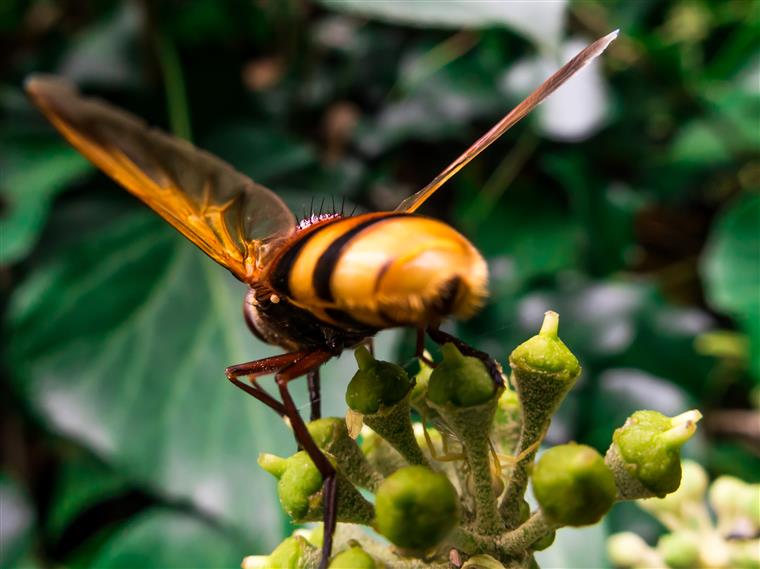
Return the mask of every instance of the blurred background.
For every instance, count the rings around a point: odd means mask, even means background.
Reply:
[[[575,440],[606,449],[613,431],[634,409],[645,408],[676,414],[696,406],[706,415],[698,438],[685,449],[714,475],[730,473],[756,483],[760,478],[760,99],[760,3],[754,0],[485,2],[170,0],[158,2],[6,0],[0,6],[0,274],[2,297],[1,439],[2,567],[236,567],[244,555],[268,552],[289,530],[270,479],[255,464],[261,450],[287,455],[296,447],[276,415],[235,389],[223,377],[224,366],[275,353],[248,334],[239,312],[245,288],[67,146],[27,102],[20,87],[26,74],[43,70],[61,75],[218,155],[283,197],[299,216],[313,203],[364,211],[389,209],[431,178],[584,44],[619,27],[622,33],[608,52],[466,168],[424,207],[423,213],[446,220],[470,237],[488,259],[492,275],[490,303],[477,317],[450,329],[504,362],[512,348],[536,331],[546,308],[561,312],[561,336],[582,361],[584,376],[553,422],[548,444]],[[565,529],[543,559],[546,567],[605,567],[604,538],[610,532],[631,529],[654,541],[663,528],[632,505],[617,505],[603,524],[577,534]],[[322,372],[327,413],[344,414],[343,391],[356,366],[349,353]],[[376,340],[380,356],[407,363],[414,349],[408,334],[392,330]]]

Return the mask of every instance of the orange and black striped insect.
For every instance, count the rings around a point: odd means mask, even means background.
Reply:
[[[335,522],[336,489],[334,468],[312,440],[288,390],[288,381],[304,375],[308,376],[312,418],[319,417],[319,368],[324,362],[389,327],[407,326],[418,330],[418,356],[422,356],[422,345],[425,332],[437,343],[454,341],[464,353],[483,359],[496,384],[504,382],[500,366],[490,357],[438,329],[444,317],[469,317],[481,306],[487,294],[487,268],[484,259],[468,240],[445,223],[415,214],[416,210],[451,177],[608,46],[618,33],[614,32],[587,47],[540,86],[420,191],[406,199],[393,211],[345,217],[340,214],[318,215],[299,222],[278,197],[215,157],[183,141],[146,126],[140,119],[100,101],[84,97],[65,81],[49,76],[34,76],[26,82],[27,94],[65,138],[93,163],[143,201],[212,258],[248,286],[244,302],[244,316],[251,331],[263,341],[284,348],[285,354],[229,367],[225,372],[230,381],[289,420],[299,445],[308,453],[324,478],[325,532],[322,566],[327,564]],[[254,378],[274,373],[281,400],[264,390]]]

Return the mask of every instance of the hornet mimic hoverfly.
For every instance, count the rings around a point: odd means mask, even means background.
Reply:
[[[414,327],[418,333],[418,354],[420,358],[426,332],[435,343],[454,342],[464,354],[481,358],[496,384],[504,383],[501,368],[494,359],[438,329],[444,317],[469,317],[482,305],[487,293],[487,268],[484,259],[470,242],[447,224],[414,213],[439,187],[573,75],[605,50],[618,34],[614,32],[589,45],[539,87],[421,190],[404,200],[394,211],[344,217],[340,214],[312,215],[299,223],[280,198],[219,159],[179,139],[147,127],[139,118],[100,101],[81,96],[73,86],[55,77],[41,75],[28,78],[25,88],[34,103],[77,150],[146,204],[248,287],[242,309],[250,331],[265,342],[284,348],[285,354],[228,367],[225,373],[230,381],[289,420],[297,442],[309,455],[324,478],[325,530],[322,566],[326,566],[330,553],[337,498],[334,467],[312,440],[288,390],[288,382],[305,374],[308,378],[312,418],[319,418],[319,367],[345,350],[366,341],[380,330],[400,326]],[[280,400],[264,390],[254,378],[268,374],[275,375]]]

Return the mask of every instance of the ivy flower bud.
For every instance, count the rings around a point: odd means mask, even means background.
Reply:
[[[346,402],[351,409],[362,414],[375,414],[384,406],[391,406],[402,400],[410,391],[414,385],[414,380],[409,378],[408,374],[399,366],[393,363],[375,360],[364,345],[356,349],[355,354],[359,369],[353,377],[348,386],[346,393]]]
[[[623,567],[637,567],[643,565],[647,559],[652,557],[654,552],[640,536],[632,532],[622,532],[610,536],[607,541],[607,553],[609,558],[613,565]]]
[[[456,491],[446,476],[422,466],[409,466],[399,470],[387,478],[378,489],[375,502],[376,516],[375,524],[378,531],[398,547],[402,549],[416,551],[425,551],[434,547],[456,526],[459,517],[458,498]]]
[[[661,555],[667,566],[673,569],[689,569],[700,566],[699,545],[694,534],[690,533],[677,532],[663,535],[658,541],[656,550]]]
[[[505,569],[504,565],[490,555],[484,554],[479,554],[470,557],[464,564],[461,569]]]
[[[474,357],[463,356],[454,344],[448,343],[442,347],[443,359],[430,376],[427,393],[428,399],[434,403],[440,405],[451,404],[457,407],[469,407],[482,404],[489,400],[496,392],[496,386],[482,361]]]
[[[546,311],[539,333],[516,348],[511,354],[509,360],[512,371],[512,378],[521,406],[522,426],[516,453],[524,458],[514,467],[505,495],[501,498],[500,512],[508,528],[516,528],[518,514],[515,504],[524,494],[528,478],[528,469],[532,463],[537,449],[549,426],[554,413],[579,376],[581,369],[577,359],[558,336],[559,315],[552,311]]]
[[[318,521],[322,519],[323,505],[323,478],[305,451],[300,451],[286,459],[265,453],[259,456],[259,465],[278,479],[278,493],[281,504],[286,513],[297,523],[308,521]],[[338,474],[338,520],[347,522],[368,524],[373,516],[372,506],[359,494],[355,487]]]
[[[329,562],[329,569],[376,569],[377,566],[373,558],[357,544],[352,546],[338,554]]]
[[[286,539],[277,546],[272,552],[261,567],[268,569],[306,569],[316,557],[318,550],[304,538],[300,536],[293,536]]]
[[[546,535],[535,542],[531,547],[532,550],[537,551],[542,551],[546,549],[551,546],[554,542],[556,537],[556,531],[552,530],[551,532]]]
[[[585,445],[572,443],[554,447],[543,454],[538,461],[531,476],[534,493],[544,515],[550,521],[561,525],[582,526],[596,523],[611,508],[616,496],[616,489],[613,475],[605,464],[601,455],[594,449]]]
[[[702,417],[698,411],[693,410],[673,418],[667,417],[655,411],[637,411],[619,428],[613,433],[613,441],[607,453],[606,462],[614,474],[620,497],[624,499],[635,499],[655,496],[662,497],[676,490],[679,486],[681,479],[680,447],[696,432],[696,422]]]
[[[753,529],[760,528],[760,484],[749,484],[735,477],[724,475],[716,479],[712,484],[709,491],[709,500],[719,519],[720,528],[730,532],[734,526],[740,525],[742,519],[746,520],[745,525],[749,524]]]
[[[542,418],[551,416],[580,374],[581,369],[577,359],[558,336],[559,315],[555,312],[547,311],[539,333],[516,348],[511,354],[509,359],[513,372],[512,378],[523,407],[526,423],[532,418],[526,415],[539,413]]]

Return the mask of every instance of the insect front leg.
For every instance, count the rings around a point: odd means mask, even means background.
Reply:
[[[447,343],[451,343],[455,345],[463,355],[474,357],[481,360],[486,367],[494,383],[498,387],[504,387],[504,379],[502,367],[495,359],[488,354],[469,345],[452,335],[435,328],[428,327],[427,332],[431,339],[435,342],[440,345]]]
[[[337,493],[335,469],[313,440],[288,390],[288,382],[305,374],[310,375],[334,354],[323,350],[294,352],[229,367],[225,373],[232,383],[268,406],[283,417],[288,418],[298,444],[309,456],[323,478],[324,530],[324,537],[320,569],[326,569],[331,552],[333,535],[337,521]],[[282,402],[276,400],[255,382],[255,377],[275,372],[275,379],[281,395]],[[238,380],[242,376],[248,376],[253,383],[249,385]],[[317,382],[316,401],[320,401]]]
[[[269,394],[255,381],[255,377],[274,373],[302,358],[307,352],[294,352],[277,356],[271,357],[231,366],[225,370],[225,374],[229,381],[239,388],[268,406],[282,417],[286,415],[284,405]],[[245,383],[238,378],[247,376],[252,383],[250,384]]]
[[[289,420],[299,446],[307,453],[323,478],[324,538],[319,569],[326,569],[331,552],[333,536],[337,521],[337,482],[335,469],[322,451],[318,448],[301,417],[288,389],[288,384],[291,380],[311,372],[333,356],[330,352],[318,350],[308,354],[277,372],[275,377],[285,409],[285,413]]]

